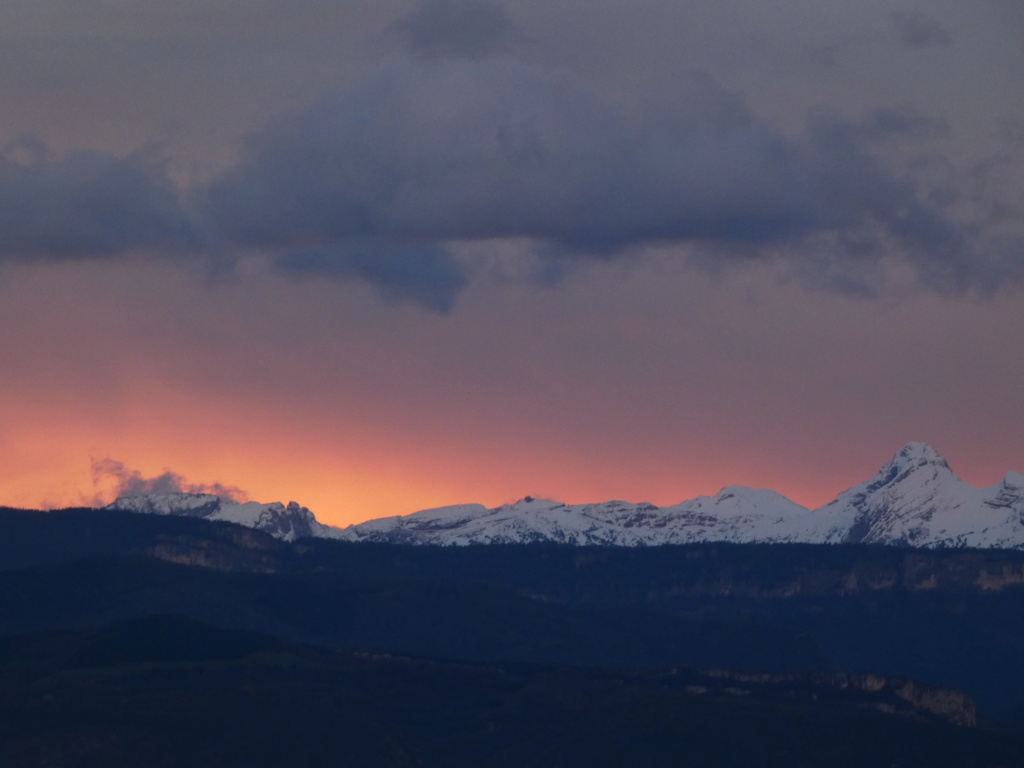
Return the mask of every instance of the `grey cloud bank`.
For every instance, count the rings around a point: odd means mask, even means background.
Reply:
[[[37,140],[26,139],[10,144],[0,159],[0,258],[56,260],[111,256],[142,251],[178,252],[196,247],[193,228],[180,203],[179,194],[160,169],[141,158],[123,158],[104,153],[81,151],[55,156]]]
[[[993,240],[987,223],[965,214],[966,186],[916,172],[925,154],[938,166],[947,160],[927,143],[950,134],[949,124],[910,106],[811,110],[799,130],[784,131],[753,112],[748,90],[724,88],[710,59],[707,73],[660,78],[654,91],[616,92],[580,72],[510,55],[548,16],[529,4],[507,6],[476,0],[424,0],[410,9],[397,6],[378,15],[392,19],[375,34],[401,38],[406,53],[399,60],[349,73],[345,86],[285,114],[251,136],[241,157],[203,189],[176,190],[161,167],[132,156],[80,151],[59,156],[18,145],[0,163],[0,258],[79,259],[164,251],[268,256],[273,272],[293,280],[324,279],[368,284],[383,301],[450,312],[473,272],[458,244],[513,238],[550,261],[627,256],[636,245],[669,244],[696,264],[737,263],[751,259],[777,259],[818,287],[866,295],[883,291],[885,264],[908,265],[923,285],[939,292],[993,291],[1024,274],[1015,237]],[[858,19],[874,15],[890,47],[935,48],[913,59],[954,51],[946,11],[893,10],[879,4],[849,14]],[[719,25],[717,13],[675,10],[667,19]],[[902,141],[920,154],[894,163],[886,146]],[[650,28],[656,9],[646,6],[636,12],[636,30]],[[638,42],[624,38],[613,42],[639,61]],[[809,26],[830,46],[824,13]],[[596,8],[594,14],[629,21],[618,11]],[[580,37],[560,51],[569,62]],[[559,11],[585,23],[568,2]],[[1002,220],[1018,220],[1021,212],[1010,206]],[[837,58],[830,70],[849,66]]]
[[[402,37],[407,48],[413,55],[425,58],[452,57],[480,58],[507,52],[511,40],[521,34],[501,6],[474,0],[423,0],[406,18],[392,25],[391,29]]]
[[[890,16],[899,34],[901,41],[905,44],[912,47],[926,47],[951,45],[953,41],[951,36],[942,24],[918,8],[908,11],[892,11]]]
[[[448,250],[437,244],[428,244],[410,247],[400,245],[394,246],[371,241],[363,243],[348,243],[333,250],[306,251],[286,254],[273,260],[273,268],[277,273],[293,280],[323,278],[345,281],[361,281],[373,286],[378,297],[387,304],[416,304],[431,311],[444,314],[454,309],[457,298],[468,282],[467,271]]]
[[[898,256],[914,267],[929,287],[962,291],[998,278],[998,270],[971,244],[967,229],[949,217],[936,190],[924,189],[874,157],[873,144],[900,136],[923,140],[944,130],[942,124],[905,111],[877,110],[858,124],[825,112],[812,114],[802,135],[786,137],[755,118],[740,99],[701,75],[679,83],[671,101],[649,101],[630,109],[611,102],[568,74],[545,71],[508,57],[400,62],[276,125],[251,140],[247,156],[207,191],[205,214],[232,243],[283,252],[279,262],[290,273],[358,276],[373,281],[377,272],[395,274],[391,267],[355,269],[351,258],[292,256],[289,251],[348,252],[353,241],[399,242],[405,253],[428,247],[436,263],[443,242],[519,238],[533,241],[541,251],[608,256],[642,243],[680,243],[741,248],[756,255],[801,258],[811,250],[830,249],[839,262],[848,250],[856,260]],[[437,304],[446,306],[456,285],[448,281]],[[383,245],[378,258],[394,263]]]

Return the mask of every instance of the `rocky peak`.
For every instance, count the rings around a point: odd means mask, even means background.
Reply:
[[[916,484],[936,479],[942,476],[954,477],[947,462],[928,443],[918,442],[910,442],[899,449],[890,461],[881,468],[874,478],[850,490],[846,493],[866,498],[881,491],[904,485],[909,478],[913,477]]]
[[[1009,509],[1016,508],[1020,511],[1022,523],[1024,523],[1024,475],[1012,471],[1007,473],[1002,482],[995,487],[995,494],[983,502],[990,508],[1005,508]]]
[[[890,463],[892,465],[907,468],[931,465],[936,465],[949,470],[948,462],[930,445],[923,442],[909,442],[897,451]]]

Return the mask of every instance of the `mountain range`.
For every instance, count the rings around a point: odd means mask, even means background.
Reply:
[[[713,496],[702,496],[667,507],[620,501],[571,505],[529,497],[491,509],[479,504],[455,505],[366,521],[341,529],[321,524],[308,509],[295,503],[238,503],[210,494],[157,494],[120,497],[108,509],[229,521],[264,531],[285,541],[314,537],[366,542],[435,545],[503,544],[550,542],[578,545],[642,546],[707,542],[760,543],[864,543],[919,547],[1024,548],[1024,475],[1010,471],[999,484],[977,489],[960,480],[941,456],[927,443],[911,442],[900,448],[875,476],[839,494],[833,501],[812,511],[771,490],[730,485]]]
[[[364,768],[501,768],[508,766],[779,766],[1005,768],[1024,765],[1024,545],[1011,550],[1021,514],[1019,474],[987,490],[966,487],[929,446],[911,443],[874,477],[813,512],[768,491],[737,488],[663,509],[620,502],[572,507],[528,498],[495,510],[465,505],[338,529],[322,525],[300,504],[262,504],[194,494],[135,496],[104,509],[29,510],[0,507],[0,765],[129,768],[160,765],[273,767],[335,765],[339,756]],[[429,544],[538,540],[538,545],[433,546]],[[914,543],[918,548],[844,542]],[[569,547],[559,541],[620,545]],[[966,547],[987,539],[990,549]]]

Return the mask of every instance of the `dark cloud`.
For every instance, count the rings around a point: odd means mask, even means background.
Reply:
[[[941,294],[961,294],[972,290],[989,295],[1004,282],[1020,278],[1011,261],[999,255],[1002,246],[981,243],[985,240],[978,227],[958,222],[947,210],[959,200],[951,189],[922,190],[908,178],[895,175],[870,155],[869,146],[889,134],[888,126],[879,134],[877,112],[861,123],[850,123],[828,113],[817,113],[811,116],[807,133],[808,145],[822,174],[821,190],[829,197],[824,205],[830,210],[847,212],[848,219],[816,234],[812,241],[817,246],[809,261],[830,265],[839,285],[855,274],[860,285],[851,292],[876,295],[882,287],[879,263],[897,255],[913,269],[922,285]],[[907,129],[911,131],[926,130],[912,120]],[[821,284],[828,283],[822,271]]]
[[[291,279],[319,278],[367,284],[388,304],[413,304],[435,312],[450,312],[469,279],[465,268],[451,251],[456,242],[514,239],[530,244],[550,275],[565,274],[565,260],[618,257],[648,243],[687,244],[703,254],[705,264],[734,257],[804,259],[815,266],[814,284],[828,285],[829,264],[839,290],[867,293],[878,270],[863,267],[873,260],[901,257],[929,288],[946,292],[991,286],[1016,273],[1013,260],[979,254],[977,233],[947,215],[957,198],[951,189],[926,188],[881,160],[878,150],[917,145],[945,134],[947,126],[907,108],[876,109],[859,122],[824,113],[812,113],[802,134],[783,134],[755,117],[742,99],[703,75],[679,79],[672,95],[625,105],[610,101],[571,75],[543,70],[502,55],[478,58],[447,56],[402,61],[277,122],[251,140],[241,161],[192,198],[192,220],[162,168],[142,155],[121,157],[95,152],[54,153],[28,138],[7,147],[0,159],[0,258],[71,259],[171,250],[215,253],[227,263],[248,251],[266,254],[277,273]],[[440,8],[426,2],[406,22]]]
[[[413,55],[424,58],[453,57],[479,58],[507,52],[510,41],[518,35],[518,31],[501,6],[475,0],[422,0],[406,18],[392,26],[392,30],[400,35]]]
[[[444,248],[435,244],[416,246],[381,245],[372,243],[350,244],[333,251],[307,251],[287,254],[277,257],[273,262],[275,271],[291,279],[324,278],[346,281],[356,280],[371,284],[382,301],[389,304],[416,304],[436,313],[447,313],[453,309],[458,295],[468,282],[465,268]]]
[[[871,111],[857,127],[868,141],[881,141],[893,139],[920,141],[933,139],[947,135],[950,127],[943,121],[928,117],[909,107],[899,108],[880,108]]]
[[[229,237],[254,246],[275,247],[368,237],[461,240],[515,237],[554,241],[567,246],[598,250],[646,240],[703,239],[773,240],[812,227],[821,216],[810,176],[795,145],[753,120],[742,106],[718,92],[695,92],[684,110],[651,109],[639,118],[620,112],[577,81],[502,59],[481,62],[450,61],[391,69],[255,139],[249,157],[209,191],[210,214]]]
[[[574,79],[500,57],[482,61],[450,60],[394,66],[280,124],[252,140],[247,157],[206,192],[206,213],[229,241],[282,254],[277,269],[291,275],[327,275],[370,282],[386,297],[439,309],[449,307],[465,280],[441,246],[444,242],[515,238],[532,241],[541,254],[612,257],[645,242],[689,243],[715,252],[802,258],[816,248],[830,247],[858,262],[899,254],[913,265],[927,285],[942,290],[967,289],[988,267],[976,263],[966,230],[951,221],[933,194],[883,164],[873,153],[874,146],[901,138],[916,142],[942,134],[945,125],[904,109],[877,110],[857,124],[826,113],[813,113],[802,136],[784,136],[753,117],[741,99],[701,77],[679,82],[675,100],[646,103],[632,111],[613,105]],[[416,243],[398,257],[386,243]],[[416,251],[429,256],[416,270]]]
[[[111,486],[114,497],[160,493],[206,493],[213,494],[232,501],[243,502],[248,500],[248,495],[242,490],[236,487],[225,486],[219,483],[207,484],[196,484],[188,483],[183,476],[168,470],[158,476],[146,478],[139,471],[127,468],[122,462],[108,458],[99,460],[93,459],[91,466],[94,486]]]
[[[1017,120],[1010,118],[1001,118],[997,122],[999,133],[1002,139],[1012,144],[1024,146],[1024,120]]]
[[[0,157],[0,259],[11,258],[56,260],[110,256],[137,251],[176,251],[194,246],[193,230],[180,204],[178,193],[159,167],[143,157],[118,157],[104,153],[79,151],[57,156],[38,140],[27,138],[8,144]]]
[[[947,46],[952,44],[952,38],[944,26],[939,22],[919,9],[914,9],[909,11],[894,11],[890,13],[890,18],[895,26],[902,42],[909,46],[917,48],[936,46]]]

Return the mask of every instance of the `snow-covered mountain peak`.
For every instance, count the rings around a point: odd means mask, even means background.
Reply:
[[[846,503],[862,506],[865,501],[876,500],[883,495],[890,500],[896,495],[919,495],[926,487],[939,483],[950,485],[963,485],[950,469],[948,463],[930,445],[920,442],[911,442],[899,449],[890,461],[885,464],[874,477],[843,492],[827,506],[842,505]]]
[[[984,502],[987,507],[995,509],[1015,510],[1020,513],[1020,520],[1024,529],[1024,475],[1012,471],[1007,473],[1002,482],[984,491],[985,495]]]
[[[1019,523],[1024,510],[1024,491],[1017,487],[1019,474],[1011,471],[1002,482],[989,488],[977,489],[963,482],[951,471],[947,463],[933,448],[923,443],[908,443],[871,479],[849,489],[814,514],[827,542],[879,543],[921,546],[1024,546],[1024,530]]]
[[[1010,471],[1005,476],[1003,483],[1003,487],[1008,490],[1024,490],[1024,474],[1012,471]]]
[[[773,491],[742,486],[725,486],[713,496],[702,495],[674,506],[663,508],[662,513],[669,516],[682,512],[691,515],[700,515],[713,518],[719,522],[731,525],[744,524],[749,527],[755,520],[778,520],[782,518],[798,518],[809,512],[806,508]],[[763,525],[759,524],[749,529],[752,534],[759,537],[767,532],[763,530]]]

